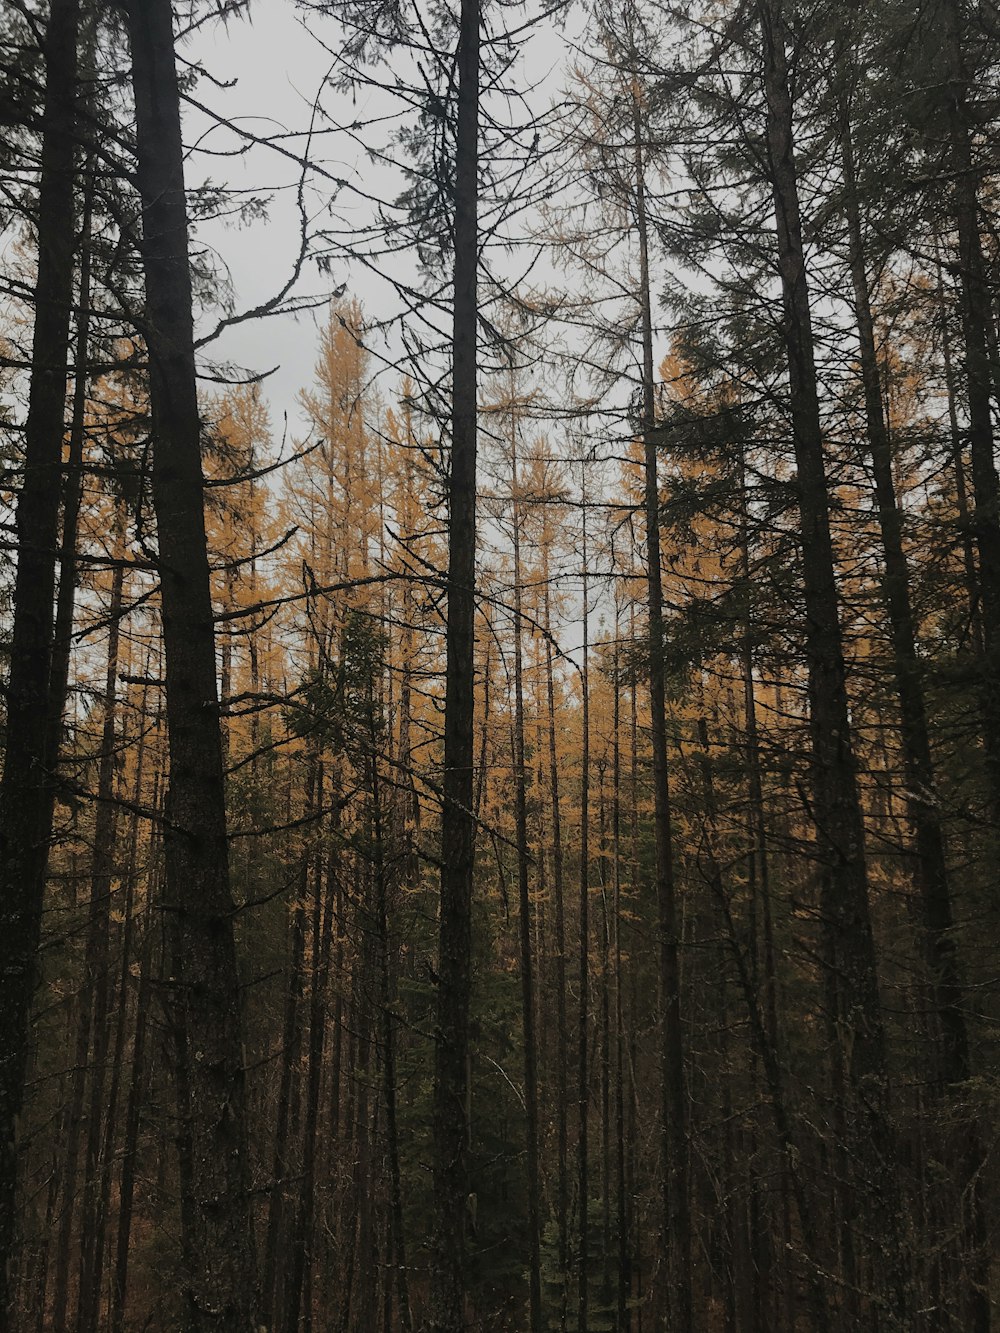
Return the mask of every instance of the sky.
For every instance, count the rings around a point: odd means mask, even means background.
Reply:
[[[219,88],[203,77],[193,95],[257,137],[301,130],[309,125],[312,104],[330,69],[330,58],[303,27],[291,0],[256,0],[251,19],[207,26],[181,54],[204,65],[214,79],[231,86]],[[267,215],[247,225],[216,221],[197,228],[196,241],[212,249],[231,274],[235,311],[250,309],[271,298],[289,277],[296,258],[299,229],[296,197],[299,169],[293,161],[264,146],[250,146],[190,107],[185,112],[185,141],[192,146],[187,168],[189,183],[211,181],[268,196]],[[295,402],[297,391],[306,385],[316,356],[318,327],[325,321],[325,308],[300,314],[249,320],[226,332],[213,346],[211,355],[234,361],[257,373],[276,368],[263,387],[272,404],[276,434],[286,411],[293,431],[305,430]],[[324,145],[321,159],[340,176],[356,175],[363,171],[350,144]],[[347,273],[322,274],[310,263],[296,289],[299,294],[323,296],[347,279]],[[213,326],[218,312],[209,310],[200,322],[202,334]],[[293,152],[302,152],[303,137],[284,141]],[[241,156],[213,156],[239,145]],[[322,205],[320,198],[310,197],[312,213]],[[347,156],[336,160],[335,147],[347,150]]]
[[[192,97],[254,135],[296,134],[283,144],[301,155],[317,92],[325,85],[323,103],[345,126],[398,114],[398,100],[371,88],[340,94],[327,84],[338,43],[334,21],[311,19],[318,42],[292,0],[254,0],[249,19],[207,25],[179,51],[183,59],[200,63],[211,77],[201,77]],[[236,311],[250,309],[274,295],[289,275],[299,247],[298,165],[269,147],[253,146],[190,105],[185,112],[188,184],[209,180],[251,193],[259,191],[269,195],[267,216],[242,226],[216,220],[198,225],[195,242],[208,247],[231,274]],[[228,331],[206,351],[210,357],[237,363],[255,372],[274,369],[263,388],[271,403],[275,435],[280,437],[285,412],[292,437],[306,429],[295,395],[309,383],[325,308],[292,315],[248,321]],[[321,122],[308,150],[323,171],[348,182],[331,206],[332,184],[317,172],[307,182],[303,201],[312,226],[338,220],[363,226],[373,217],[373,206],[354,190],[392,200],[404,186],[402,173],[369,160],[350,131],[332,132]],[[362,268],[334,261],[328,274],[309,261],[295,290],[298,295],[323,297],[347,283],[347,294],[360,300],[369,316],[383,319],[399,308],[390,286]],[[556,92],[565,60],[565,40],[549,22],[528,51],[523,85],[537,105],[546,104]],[[376,350],[390,359],[398,352],[398,338],[389,330]],[[199,322],[202,335],[214,326],[218,311],[206,311]],[[386,137],[394,122],[384,120],[375,135]],[[392,83],[392,72],[381,70],[378,77]],[[238,145],[240,156],[223,156]],[[405,262],[396,258],[394,272]]]
[[[201,104],[258,136],[295,132],[285,144],[301,154],[317,93],[328,80],[334,59],[307,29],[293,0],[254,0],[251,19],[207,26],[179,54],[206,69],[192,94]],[[296,255],[299,230],[297,165],[266,146],[252,146],[190,105],[185,113],[185,143],[190,146],[187,168],[189,186],[208,180],[250,193],[261,190],[269,195],[267,216],[242,227],[218,220],[198,225],[195,244],[209,247],[231,274],[236,311],[249,309],[272,296],[287,278]],[[225,332],[206,352],[205,370],[210,360],[230,360],[256,373],[274,368],[262,388],[271,405],[272,434],[284,457],[308,438],[309,428],[296,397],[310,382],[328,305],[294,315],[247,321]],[[364,227],[373,216],[373,207],[350,188],[391,201],[405,185],[402,173],[370,161],[349,130],[319,135],[310,145],[310,155],[326,172],[349,183],[331,205],[332,186],[318,173],[308,183],[304,198],[312,225],[334,219]],[[550,21],[540,28],[523,58],[521,86],[529,106],[545,109],[556,99],[565,80],[572,35],[585,19],[580,5],[563,34]],[[392,288],[363,268],[334,262],[328,274],[308,263],[296,292],[325,298],[346,283],[348,296],[359,298],[369,318],[383,319],[399,310],[399,300]],[[346,126],[398,112],[397,99],[371,89],[340,94],[326,85],[323,104]],[[393,360],[401,348],[396,330],[365,337],[377,355]],[[566,647],[575,658],[583,623],[577,607]],[[487,545],[506,546],[506,539],[489,525],[483,513],[481,539]],[[605,600],[600,589],[592,588],[590,619],[599,620]],[[315,30],[335,50],[336,25],[324,20]],[[219,312],[207,309],[200,320],[200,333],[212,328]],[[383,387],[390,396],[400,379],[390,373]],[[387,139],[393,124],[382,121],[379,132]],[[381,69],[377,77],[391,82],[391,72]],[[240,156],[222,156],[239,146]],[[406,260],[394,258],[394,273]]]

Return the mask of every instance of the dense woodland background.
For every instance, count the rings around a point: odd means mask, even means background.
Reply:
[[[296,126],[229,119],[225,82],[199,55],[208,28],[253,22],[255,5],[224,0],[8,0],[0,12],[3,724],[0,794],[0,1329],[9,1330],[636,1333],[987,1333],[996,1312],[1000,719],[1000,349],[1000,18],[991,0],[691,0],[532,7],[502,0],[281,0],[329,55],[331,72]],[[274,295],[249,311],[226,281],[223,220],[258,227],[274,198],[226,181],[248,152],[292,175],[295,222],[259,254]],[[297,404],[269,402],[269,376],[292,311],[319,329]],[[269,364],[237,367],[214,337],[248,319],[273,321]]]

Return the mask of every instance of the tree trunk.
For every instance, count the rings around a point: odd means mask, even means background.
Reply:
[[[630,1323],[628,1304],[631,1293],[631,1213],[628,1188],[625,1101],[625,1060],[626,1044],[623,993],[622,959],[621,850],[621,722],[620,718],[622,675],[620,659],[619,621],[616,608],[616,618],[613,713],[612,804],[613,906],[615,1071],[615,1159],[618,1248],[617,1281],[617,1320],[619,1333],[629,1333]]]
[[[517,451],[517,424],[515,416],[513,370],[511,376],[511,411],[513,562],[514,588],[514,674],[515,696],[514,738],[515,821],[517,846],[520,955],[529,1243],[529,1326],[532,1333],[542,1333],[537,1061],[536,1053],[531,908],[530,898],[523,675],[521,555],[521,519]]]
[[[667,749],[663,609],[655,423],[654,378],[642,115],[636,96],[632,96],[635,167],[635,213],[640,256],[640,308],[643,356],[642,387],[642,422],[644,454],[650,713],[653,777],[662,1033],[662,1073],[660,1136],[663,1165],[662,1221],[667,1259],[669,1326],[672,1333],[691,1333],[693,1322],[691,1275],[691,1222],[689,1210],[689,1150],[684,1072],[684,1043],[681,1023],[680,978]]]
[[[947,86],[951,162],[947,165],[954,178],[954,219],[959,241],[959,280],[965,352],[965,377],[974,504],[973,528],[979,553],[979,576],[984,643],[981,688],[984,743],[994,819],[1000,818],[1000,488],[994,456],[994,436],[990,401],[992,392],[988,330],[992,319],[991,296],[979,228],[978,175],[972,153],[973,113],[968,105],[969,83],[963,52],[962,13],[958,0],[944,0],[939,27]]]
[[[396,976],[398,955],[391,929],[389,889],[384,840],[384,823],[377,761],[372,762],[372,784],[375,867],[381,974],[380,981],[383,1053],[383,1092],[386,1122],[386,1152],[389,1176],[389,1224],[394,1280],[385,1283],[386,1326],[391,1329],[393,1293],[396,1301],[399,1328],[404,1333],[412,1333],[413,1324],[410,1303],[399,1142],[396,1063]],[[406,788],[396,806],[399,815],[403,866],[407,868],[410,858],[407,845],[406,815],[412,793]],[[405,764],[404,781],[409,779],[409,701],[407,697],[401,724],[401,755]],[[403,689],[409,694],[409,662],[406,658]]]
[[[832,1018],[846,1068],[852,1100],[850,1153],[856,1167],[852,1188],[870,1237],[885,1331],[912,1327],[911,1292],[901,1234],[902,1222],[894,1136],[889,1115],[888,1071],[869,905],[863,826],[849,719],[844,652],[840,625],[808,289],[804,262],[782,0],[760,0],[767,120],[766,139],[775,211],[801,527],[814,811],[818,860],[822,870],[821,908],[835,1009]]]
[[[566,1000],[566,957],[563,855],[559,769],[556,739],[555,704],[548,548],[543,549],[544,625],[546,640],[546,685],[548,728],[549,789],[551,808],[551,838],[556,949],[556,1045],[557,1186],[556,1207],[557,1220],[560,1286],[560,1330],[565,1329],[569,1280],[568,1225],[569,1195],[567,1114],[568,1096],[568,1054],[569,1040]]]
[[[890,442],[882,400],[858,198],[849,112],[845,113],[842,144],[846,209],[849,229],[851,271],[860,346],[866,415],[885,564],[883,592],[890,625],[895,679],[900,712],[900,738],[910,814],[915,829],[917,875],[930,980],[930,1007],[937,1020],[935,1060],[939,1082],[960,1104],[970,1075],[969,1046],[964,1010],[963,988],[952,934],[954,918],[911,603],[909,569],[902,538],[902,519],[895,495]],[[989,1260],[985,1244],[986,1228],[978,1182],[983,1163],[975,1125],[966,1125],[955,1164],[962,1179],[967,1247],[975,1261],[970,1329],[985,1333],[990,1323],[989,1301],[974,1294],[988,1291]]]
[[[954,471],[957,526],[962,548],[964,579],[969,611],[968,630],[964,633],[971,634],[974,650],[982,655],[984,647],[982,619],[982,601],[975,555],[972,520],[969,508],[965,468],[958,414],[955,375],[952,361],[950,332],[948,326],[948,312],[945,304],[942,266],[936,243],[936,290],[937,306],[941,322],[941,347],[948,409],[950,449]]]
[[[739,464],[740,513],[739,518],[740,574],[745,586],[746,607],[741,628],[740,659],[743,690],[746,771],[749,803],[750,841],[747,872],[749,905],[749,970],[754,1002],[761,1005],[763,1036],[772,1050],[779,1050],[777,988],[772,908],[771,880],[754,675],[753,630],[750,600],[751,578],[749,516],[744,452],[741,446]],[[764,1306],[774,1259],[759,1216],[763,1193],[755,1180],[751,1183],[752,1251],[756,1282],[754,1331],[766,1329],[767,1319]],[[790,1211],[788,1201],[789,1190],[788,1167],[783,1158],[780,1185],[783,1224]],[[752,1074],[756,1084],[759,1056],[752,1043]],[[788,1227],[783,1225],[782,1239],[786,1246],[790,1243]],[[786,1294],[791,1309],[791,1292]]]
[[[336,884],[332,863],[324,877],[322,860],[316,852],[313,877],[312,962],[311,969],[306,1104],[302,1158],[302,1184],[293,1242],[288,1327],[291,1333],[298,1333],[300,1308],[303,1333],[310,1333],[312,1326],[312,1277],[315,1254],[315,1216],[316,1154],[326,1022],[326,993],[332,938]],[[318,809],[323,805],[323,771],[321,765],[316,781]]]
[[[910,597],[910,573],[903,545],[902,518],[896,499],[891,448],[882,399],[873,322],[864,259],[864,245],[857,194],[850,121],[845,114],[842,142],[845,195],[850,244],[850,265],[859,338],[866,417],[885,566],[883,594],[891,632],[894,675],[900,711],[900,738],[910,814],[915,829],[918,875],[931,973],[933,1004],[941,1028],[938,1061],[944,1081],[950,1085],[968,1078],[968,1045],[955,949],[951,934],[953,919],[943,837]]]
[[[178,1057],[190,1097],[180,1100],[180,1117],[190,1138],[193,1171],[182,1213],[191,1232],[184,1245],[194,1267],[185,1276],[185,1316],[189,1329],[250,1333],[256,1307],[256,1270],[250,1210],[240,992],[235,950],[213,623],[205,529],[183,158],[170,0],[129,0],[127,9],[136,115],[139,190],[143,209],[142,257],[146,289],[145,334],[149,352],[153,439],[152,488],[159,546],[169,778],[164,831],[167,911],[176,914]]]
[[[271,1183],[267,1222],[261,1297],[261,1311],[266,1327],[271,1327],[280,1308],[278,1296],[278,1276],[285,1253],[283,1238],[291,1228],[285,1215],[287,1204],[291,1107],[293,1076],[301,1045],[306,919],[305,903],[308,887],[307,863],[303,857],[291,926],[291,952],[283,1010],[281,1061],[275,1116],[275,1125],[271,1169]],[[306,783],[305,815],[309,816],[314,806],[316,760],[311,757]]]
[[[588,1149],[589,1087],[588,1046],[589,1031],[589,938],[590,854],[589,831],[590,781],[589,646],[589,586],[587,562],[587,497],[584,477],[581,496],[582,532],[582,592],[581,717],[582,734],[580,800],[578,1025],[578,1135],[577,1318],[577,1333],[588,1333],[589,1257],[589,1166]]]
[[[474,856],[473,775],[476,510],[477,382],[478,146],[480,6],[477,0],[462,0],[457,57],[458,118],[454,199],[454,315],[452,349],[451,467],[449,489],[449,557],[447,581],[447,628],[437,1016],[433,1124],[433,1163],[435,1218],[432,1265],[430,1330],[434,1333],[459,1333],[464,1326],[467,1277],[465,1224],[467,1191],[467,1094],[471,973],[471,905]]]
[[[83,490],[83,474],[86,433],[86,411],[89,382],[87,367],[89,355],[91,304],[91,247],[94,163],[89,156],[84,169],[86,176],[80,246],[79,302],[76,337],[74,386],[67,465],[63,488],[63,510],[59,562],[59,581],[54,628],[50,680],[51,714],[49,720],[48,763],[53,773],[59,758],[67,698],[77,586],[78,529]],[[50,793],[50,804],[55,795],[54,787]]]
[[[45,98],[42,116],[41,174],[38,207],[36,296],[31,376],[24,440],[24,471],[15,517],[18,544],[6,709],[6,747],[0,791],[0,928],[6,955],[0,973],[0,1010],[3,1037],[0,1041],[0,1331],[12,1326],[12,1282],[17,1249],[17,1136],[23,1102],[31,1010],[52,817],[51,774],[47,748],[53,702],[49,694],[53,635],[53,607],[74,263],[74,170],[79,0],[52,0],[45,38]]]
[[[152,959],[154,935],[154,912],[159,905],[159,887],[154,858],[155,837],[151,837],[148,855],[147,898],[139,955],[139,972],[136,1000],[132,1061],[126,1105],[119,1191],[119,1204],[114,1269],[112,1278],[110,1327],[113,1333],[122,1333],[125,1328],[131,1234],[133,1218],[138,1146],[146,1077],[145,1051],[152,984]],[[157,780],[152,809],[157,809],[159,802],[159,784]]]
[[[112,1106],[105,1105],[110,991],[109,960],[111,920],[111,900],[118,826],[114,787],[117,758],[117,678],[124,575],[122,562],[114,570],[109,615],[109,638],[95,819],[87,950],[88,956],[85,983],[91,991],[91,1022],[89,1048],[90,1076],[90,1098],[81,1221],[77,1327],[80,1333],[85,1333],[94,1304],[99,1298],[100,1277],[93,1270],[97,1204],[100,1186],[100,1150],[105,1120],[112,1118]],[[124,515],[118,514],[119,536],[113,551],[121,561],[124,553],[121,531]]]

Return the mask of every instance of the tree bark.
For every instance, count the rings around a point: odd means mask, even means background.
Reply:
[[[939,27],[947,90],[950,162],[948,169],[954,176],[954,220],[959,242],[959,278],[965,357],[965,381],[974,507],[972,522],[978,550],[984,654],[981,666],[981,704],[987,773],[994,819],[1000,818],[1000,487],[994,455],[994,435],[990,401],[992,389],[988,331],[992,320],[991,289],[987,276],[979,226],[978,175],[972,152],[973,114],[968,104],[969,78],[964,58],[961,8],[956,0],[944,0]]]
[[[519,929],[522,1017],[529,1245],[529,1326],[532,1333],[542,1333],[539,1154],[538,1149],[538,1100],[531,900],[530,896],[525,744],[525,720],[523,674],[521,541],[521,514],[517,451],[517,428],[514,399],[514,375],[511,371],[511,413],[513,561],[515,715],[514,720],[515,816],[518,874]]]
[[[962,990],[952,934],[953,916],[938,798],[911,604],[909,567],[903,544],[903,525],[892,472],[892,452],[883,404],[867,278],[850,121],[845,114],[842,143],[846,211],[850,245],[850,262],[868,433],[884,562],[883,594],[890,627],[895,682],[900,712],[900,737],[908,802],[915,831],[918,876],[931,974],[933,1004],[940,1026],[939,1062],[942,1079],[949,1085],[966,1080],[969,1070],[968,1042],[962,1005]]]
[[[884,1330],[912,1327],[912,1300],[902,1237],[902,1219],[894,1137],[890,1120],[888,1073],[869,904],[862,815],[849,719],[843,639],[840,624],[809,298],[803,250],[782,0],[760,0],[767,124],[766,141],[776,221],[801,530],[814,810],[818,859],[822,872],[821,906],[834,1008],[832,1019],[852,1095],[850,1153],[855,1166],[853,1186],[859,1218],[864,1218],[870,1235]]]
[[[181,1201],[186,1227],[185,1249],[194,1267],[185,1274],[185,1320],[189,1329],[250,1333],[256,1309],[256,1270],[250,1209],[240,993],[234,939],[214,635],[205,526],[182,141],[170,0],[127,0],[136,118],[139,189],[143,212],[141,250],[146,290],[145,335],[149,354],[153,439],[152,489],[159,550],[169,777],[164,836],[166,863],[166,910],[176,915],[178,1059],[189,1096],[180,1098],[180,1113],[192,1151],[191,1197]]]
[[[559,1328],[565,1330],[566,1322],[569,1276],[568,1235],[569,1192],[567,1111],[568,1099],[568,1056],[569,1040],[566,999],[566,958],[563,849],[558,753],[557,749],[548,547],[543,548],[544,610],[548,750],[554,909],[556,940],[556,1094],[557,1146],[557,1189],[556,1200],[561,1298]]]
[[[154,859],[155,833],[151,837],[147,855],[149,870],[147,877],[145,915],[139,952],[139,972],[136,997],[132,1060],[126,1101],[119,1187],[119,1203],[114,1265],[111,1282],[109,1325],[113,1333],[123,1333],[126,1322],[126,1306],[139,1136],[146,1080],[145,1054],[152,983],[152,965],[154,934],[153,917],[155,908],[159,906],[160,885]],[[152,809],[159,809],[159,772],[155,776]],[[141,764],[137,764],[136,796],[140,796]],[[137,816],[133,823],[132,838],[137,838]],[[141,715],[145,716],[145,697]]]
[[[11,1285],[17,1249],[17,1136],[23,1103],[30,1021],[52,817],[51,772],[47,749],[53,703],[50,693],[55,575],[74,262],[74,171],[79,0],[52,0],[45,38],[45,98],[42,116],[41,174],[38,207],[36,296],[31,375],[24,439],[24,471],[15,517],[18,545],[6,710],[6,747],[0,790],[0,927],[6,955],[0,973],[0,1010],[3,1038],[0,1042],[0,1330],[6,1332],[13,1320]]]
[[[577,1333],[588,1333],[589,1261],[589,1157],[588,1153],[589,1089],[588,1042],[589,1012],[589,934],[590,852],[589,827],[590,783],[589,616],[589,585],[587,563],[586,489],[584,480],[581,499],[582,531],[582,588],[581,719],[582,733],[580,806],[578,1024],[577,1038],[578,1050],[578,1140],[577,1163],[578,1172],[577,1281]]]
[[[469,1020],[471,981],[471,909],[475,830],[473,773],[477,408],[478,141],[480,10],[478,0],[462,0],[457,57],[458,114],[453,231],[454,259],[454,297],[452,357],[451,466],[449,488],[449,555],[447,581],[447,628],[437,1016],[433,1126],[433,1163],[435,1218],[431,1282],[431,1333],[461,1333],[468,1282],[466,1252],[467,1169],[466,1165]]]
[[[678,934],[667,749],[663,608],[655,422],[654,377],[642,112],[634,93],[632,101],[635,168],[635,215],[640,258],[639,302],[642,333],[642,417],[646,535],[650,717],[653,764],[654,816],[659,943],[659,973],[662,1022],[660,1136],[663,1165],[662,1221],[667,1258],[668,1305],[671,1333],[691,1333],[693,1322],[691,1271],[691,1223],[689,1207],[689,1152],[678,951]]]
[[[100,1275],[93,1270],[96,1237],[96,1211],[100,1185],[100,1153],[104,1123],[113,1117],[113,1106],[105,1106],[110,996],[109,956],[111,923],[111,898],[119,817],[114,790],[117,761],[117,678],[125,567],[120,562],[114,570],[109,615],[109,641],[103,707],[104,711],[97,788],[85,982],[91,992],[89,1053],[90,1071],[90,1097],[81,1218],[81,1236],[77,1323],[78,1333],[85,1333],[100,1299]],[[119,514],[115,555],[123,557],[123,515]]]
[[[911,602],[909,567],[903,545],[902,521],[892,474],[892,453],[882,398],[868,288],[850,120],[845,113],[842,143],[846,211],[849,229],[851,273],[860,346],[866,415],[885,565],[883,593],[890,625],[894,674],[900,712],[900,737],[909,808],[915,832],[917,876],[930,981],[930,1007],[937,1020],[936,1048],[933,1054],[939,1086],[960,1100],[970,1074],[969,1044],[965,1019],[963,988],[953,936],[954,916]],[[975,1272],[971,1328],[981,1333],[989,1329],[988,1272],[985,1220],[979,1178],[983,1163],[975,1125],[966,1125],[955,1165],[962,1179],[966,1237]]]

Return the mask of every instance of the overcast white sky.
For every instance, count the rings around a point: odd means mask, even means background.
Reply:
[[[234,86],[221,88],[202,78],[193,96],[214,110],[257,134],[306,131],[315,97],[331,70],[331,55],[308,31],[293,0],[255,0],[249,19],[206,26],[181,54],[204,65],[214,80]],[[189,108],[185,118],[185,140],[193,149],[187,166],[190,184],[209,178],[242,190],[257,190],[271,195],[267,219],[248,226],[208,224],[199,228],[197,239],[215,250],[232,274],[236,310],[247,309],[270,297],[285,280],[295,257],[299,227],[296,200],[298,171],[294,163],[266,147],[254,147],[237,157],[210,156],[238,142],[231,133]],[[278,367],[266,383],[276,436],[280,437],[283,412],[288,411],[290,433],[305,430],[295,400],[297,391],[309,383],[316,355],[318,325],[326,321],[324,309],[310,313],[251,321],[227,332],[211,353],[258,371]],[[392,199],[403,186],[401,175],[369,162],[348,133],[328,133],[326,125],[311,152],[324,169],[369,193]],[[309,263],[297,290],[303,295],[328,293],[347,280],[349,294],[361,300],[369,317],[386,317],[398,305],[389,287],[358,267],[350,271],[336,262],[328,275]],[[525,83],[539,107],[548,103],[561,80],[566,50],[563,38],[549,22],[532,42]],[[362,89],[349,96],[325,90],[324,106],[337,110],[347,125],[398,110],[398,105],[383,95]],[[340,192],[335,205],[338,215],[356,216],[361,226],[372,217],[371,207],[349,189]],[[332,189],[322,177],[314,176],[308,190],[308,213],[320,219]],[[337,29],[332,20],[311,20],[325,43],[336,48]],[[305,146],[304,138],[287,143],[298,152]],[[395,344],[387,340],[384,351],[394,353]],[[213,322],[204,318],[202,332]]]
[[[234,85],[222,90],[203,78],[194,96],[258,136],[303,130],[309,125],[312,103],[331,66],[329,56],[304,30],[291,0],[257,0],[250,19],[206,27],[185,54],[202,62],[216,80]],[[238,157],[210,157],[209,152],[231,148],[237,140],[221,127],[204,133],[210,122],[189,109],[185,121],[185,141],[197,145],[189,160],[189,181],[210,180],[270,196],[267,218],[248,226],[215,223],[199,228],[198,240],[214,248],[232,274],[236,311],[253,307],[271,297],[287,279],[297,252],[298,224],[296,189],[299,173],[295,164],[269,148],[254,146]],[[273,407],[276,433],[280,433],[283,409],[294,419],[296,391],[308,383],[316,356],[317,324],[326,318],[321,311],[249,321],[225,333],[213,354],[232,359],[255,371],[279,367],[264,387]],[[337,174],[346,176],[358,171],[357,154],[347,142],[335,146],[326,138],[320,155]],[[323,275],[311,263],[297,289],[302,294],[322,294],[344,281],[345,273]],[[346,151],[346,160],[332,161],[337,147]],[[288,147],[300,152],[305,141],[289,140]]]

